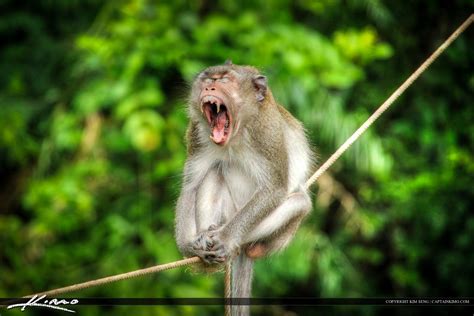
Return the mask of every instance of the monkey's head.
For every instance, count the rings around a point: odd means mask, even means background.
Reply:
[[[265,76],[261,75],[256,68],[248,66],[242,66],[234,65],[229,61],[222,65],[210,67],[202,71],[195,80],[192,89],[190,100],[190,109],[191,119],[199,122],[209,129],[211,141],[220,146],[225,146],[233,138],[238,136],[240,128],[244,128],[248,121],[258,116],[259,112],[263,106],[267,105],[267,99],[271,99],[271,93],[267,87],[267,80]]]

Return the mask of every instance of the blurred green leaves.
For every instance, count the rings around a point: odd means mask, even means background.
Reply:
[[[341,54],[348,58],[348,59],[363,65],[377,59],[385,59],[391,57],[393,53],[391,46],[385,43],[377,43],[377,32],[372,28],[366,28],[358,32],[357,30],[351,29],[347,31],[339,31],[334,34],[334,42]]]
[[[0,152],[2,156],[2,159],[6,165],[13,164],[26,165],[28,160],[37,152],[39,146],[38,145],[28,132],[27,128],[31,113],[29,113],[28,108],[21,103],[15,100],[0,100],[3,104],[2,109],[2,114],[0,117]]]
[[[128,117],[124,125],[124,132],[130,140],[134,147],[139,150],[145,152],[154,150],[161,146],[161,136],[163,133],[164,121],[162,117],[155,112],[150,110],[142,110],[134,113]]]
[[[179,259],[173,237],[174,207],[185,159],[186,97],[191,80],[202,68],[231,59],[237,64],[252,64],[263,71],[277,100],[303,121],[321,162],[335,150],[406,77],[467,11],[459,0],[440,18],[438,4],[426,4],[426,18],[405,14],[420,11],[415,2],[352,1],[255,1],[238,4],[226,1],[168,2],[135,0],[102,2],[93,0],[67,2],[55,1],[35,2],[29,7],[10,1],[1,13],[0,34],[5,44],[0,51],[0,173],[3,179],[0,188],[0,267],[3,277],[0,292],[5,298]],[[462,36],[447,52],[330,170],[330,181],[315,187],[315,209],[286,251],[256,263],[255,296],[350,296],[467,295],[472,292],[473,258],[472,181],[474,174],[472,107],[472,74],[467,67],[472,58],[468,41]],[[206,276],[176,270],[88,291],[86,295],[116,297],[214,297],[222,294],[222,274]],[[157,312],[180,315],[221,314],[220,308],[160,307]],[[123,307],[115,313],[147,315],[148,308]],[[101,310],[90,308],[86,314],[101,314]]]

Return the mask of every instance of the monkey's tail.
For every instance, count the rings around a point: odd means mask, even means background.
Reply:
[[[251,293],[253,272],[253,259],[246,256],[245,251],[242,251],[232,262],[232,297],[241,299],[237,302],[242,304],[242,305],[232,305],[232,316],[245,316],[250,314],[250,307],[246,301],[243,299],[247,299],[251,297]],[[247,303],[245,306],[243,304]]]

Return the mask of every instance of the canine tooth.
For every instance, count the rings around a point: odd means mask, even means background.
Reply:
[[[217,111],[218,114],[220,111],[220,104],[218,103],[216,103]]]

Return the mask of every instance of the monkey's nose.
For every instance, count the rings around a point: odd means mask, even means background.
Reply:
[[[214,91],[217,89],[214,87],[206,87],[205,90],[207,91],[211,90],[209,91]]]

